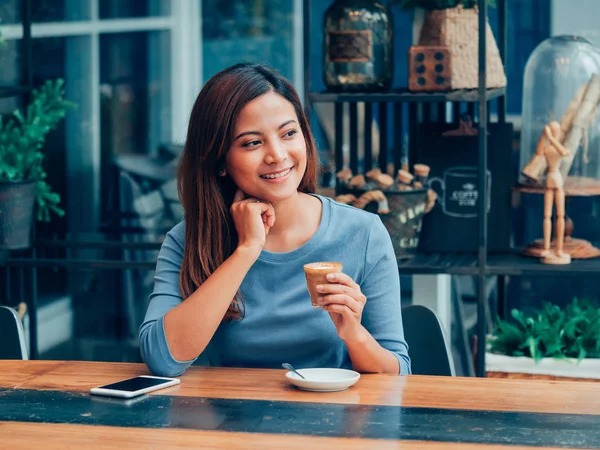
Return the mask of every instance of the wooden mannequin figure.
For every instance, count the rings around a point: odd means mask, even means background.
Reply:
[[[543,230],[544,248],[541,261],[546,264],[570,264],[571,256],[563,251],[565,231],[565,204],[564,181],[560,171],[561,162],[563,158],[569,156],[570,152],[561,143],[563,135],[559,122],[553,121],[544,127],[545,139],[541,139],[536,150],[536,154],[545,157],[547,163],[546,180],[546,186],[544,198],[544,211]],[[556,208],[555,229],[555,249],[551,249],[551,239],[552,225],[551,220],[554,204]]]

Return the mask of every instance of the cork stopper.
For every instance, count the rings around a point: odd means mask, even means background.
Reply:
[[[411,174],[407,171],[400,169],[398,172],[397,177],[399,182],[403,183],[408,185],[411,184],[414,178],[412,174]]]
[[[360,174],[353,177],[352,178],[349,183],[349,186],[354,187],[361,188],[365,186],[366,182],[365,177]]]
[[[391,187],[394,183],[394,181],[393,177],[387,174],[382,174],[377,178],[377,182],[380,188],[387,188]]]
[[[366,178],[373,181],[377,181],[377,179],[382,173],[380,169],[378,168],[376,168],[369,171],[365,174]]]
[[[416,164],[413,166],[414,172],[415,174],[420,177],[426,177],[428,176],[430,171],[430,167],[424,164]]]

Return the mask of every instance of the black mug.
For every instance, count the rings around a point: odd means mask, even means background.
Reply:
[[[443,179],[434,177],[429,180],[429,187],[437,192],[438,196],[437,201],[441,204],[444,214],[454,217],[463,218],[472,218],[478,216],[478,201],[479,197],[478,188],[478,167],[464,166],[466,167],[454,167],[444,170]],[[487,200],[487,213],[490,209],[491,174],[488,169],[486,172],[486,180],[488,197]],[[440,191],[434,188],[435,183],[440,183]]]

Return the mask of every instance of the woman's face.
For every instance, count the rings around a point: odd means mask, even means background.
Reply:
[[[307,166],[307,154],[306,143],[293,105],[283,97],[272,91],[251,101],[241,110],[234,128],[233,142],[226,156],[225,167],[227,173],[241,190],[248,195],[273,203],[280,202],[296,194]]]

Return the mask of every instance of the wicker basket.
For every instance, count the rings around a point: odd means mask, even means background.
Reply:
[[[405,259],[413,257],[417,252],[423,217],[425,213],[427,201],[427,189],[423,188],[403,191],[397,191],[383,190],[386,197],[390,213],[384,214],[379,214],[384,225],[389,232],[396,255],[397,259]],[[339,191],[344,194],[352,194],[358,197],[366,192],[368,189],[353,189],[345,186]],[[378,202],[374,201],[366,205],[365,210],[377,214],[379,205]]]
[[[420,34],[418,46],[439,46],[446,47],[450,53],[451,61],[450,89],[474,89],[478,87],[478,9],[458,7],[441,10],[426,11],[423,25]],[[499,51],[489,23],[486,24],[486,83],[488,88],[506,87],[507,81]]]

